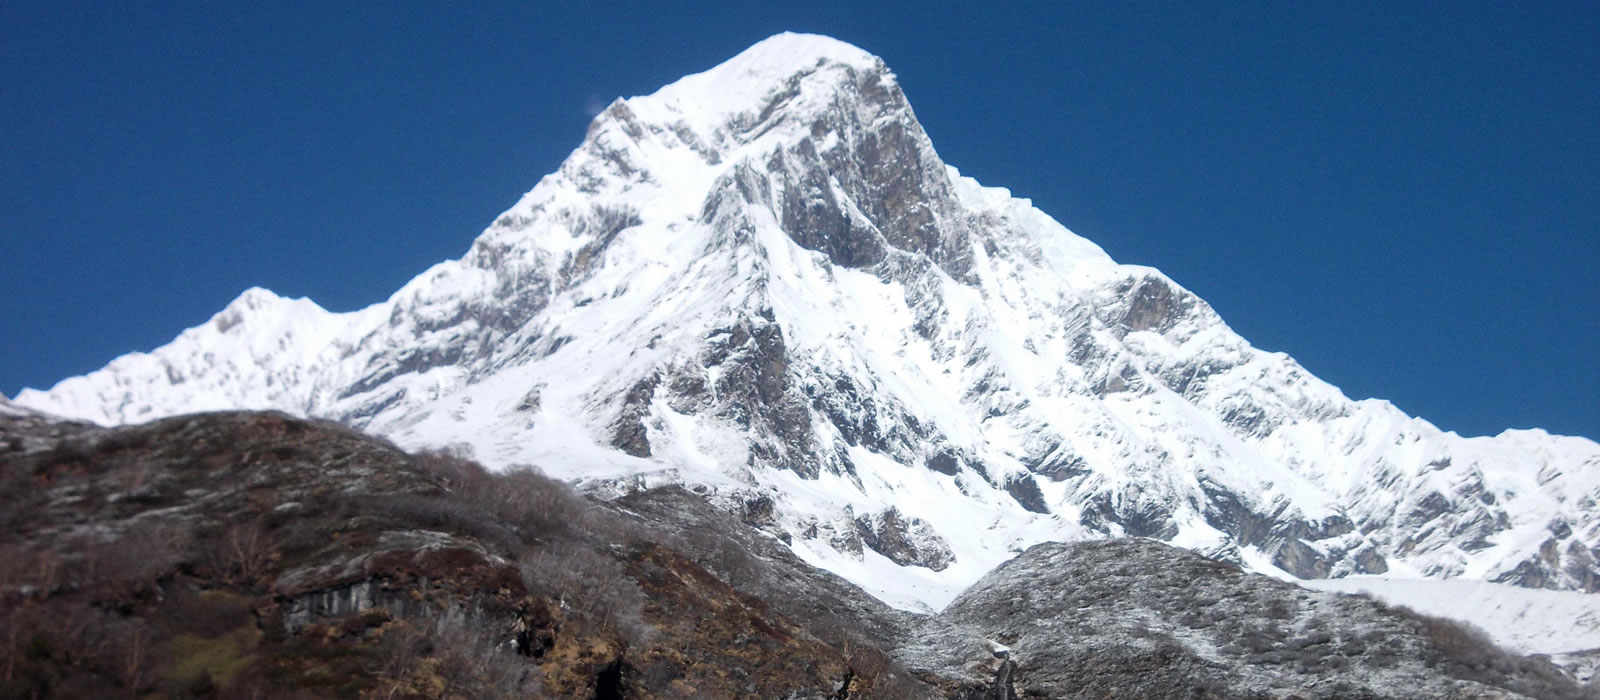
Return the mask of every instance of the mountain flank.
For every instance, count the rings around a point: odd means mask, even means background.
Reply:
[[[864,50],[826,37],[781,33],[704,72],[605,108],[567,160],[489,225],[459,259],[437,264],[376,305],[343,314],[256,288],[161,349],[118,357],[101,370],[16,397],[20,405],[111,426],[206,410],[264,409],[337,421],[417,450],[447,446],[496,470],[529,463],[555,478],[618,496],[676,483],[734,512],[762,503],[763,527],[801,556],[904,610],[937,611],[1003,561],[1037,543],[1134,536],[1154,538],[1277,577],[1307,579],[1359,576],[1479,580],[1555,590],[1600,592],[1600,444],[1531,429],[1473,438],[1443,431],[1380,400],[1352,400],[1283,354],[1260,350],[1232,331],[1204,300],[1153,268],[1122,264],[1008,190],[983,186],[942,161],[890,67]]]
[[[154,695],[171,697],[1016,698],[1097,697],[1591,697],[1547,661],[1507,654],[1469,628],[1355,597],[1307,591],[1147,539],[1038,545],[998,568],[936,616],[894,610],[843,579],[805,563],[759,525],[772,515],[757,503],[738,516],[675,484],[598,502],[530,469],[495,473],[445,451],[411,453],[339,425],[274,412],[191,414],[112,430],[8,408],[0,413],[0,551],[0,698]]]

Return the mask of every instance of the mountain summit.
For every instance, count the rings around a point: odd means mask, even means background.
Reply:
[[[781,539],[805,560],[836,572],[897,606],[937,608],[1010,556],[1038,542],[1127,535],[1157,538],[1275,575],[1312,578],[1367,574],[1485,579],[1535,587],[1600,591],[1600,444],[1533,430],[1470,439],[1442,431],[1379,400],[1352,401],[1283,354],[1254,349],[1197,297],[1152,268],[1123,265],[1007,190],[983,187],[941,161],[888,67],[861,49],[824,37],[782,33],[714,68],[604,109],[570,157],[485,230],[462,259],[434,265],[382,303],[341,315],[253,288],[211,319],[151,353],[127,355],[91,374],[17,396],[18,405],[112,425],[207,409],[272,409],[338,420],[412,445],[458,445],[492,466],[526,463],[603,493],[681,482]]]

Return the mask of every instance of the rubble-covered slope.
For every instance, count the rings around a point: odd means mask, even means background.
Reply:
[[[570,157],[481,234],[462,259],[436,264],[379,305],[341,315],[253,288],[210,321],[151,353],[122,356],[100,371],[17,397],[19,404],[111,425],[208,408],[267,408],[347,422],[411,446],[459,444],[495,468],[524,462],[614,495],[674,482],[709,489],[723,505],[770,501],[770,531],[784,533],[794,553],[903,608],[936,609],[1009,556],[1037,542],[1128,535],[1153,537],[1276,575],[1315,578],[1362,574],[1481,579],[1541,588],[1600,591],[1600,444],[1533,430],[1470,438],[1442,431],[1379,400],[1352,401],[1281,353],[1262,352],[1234,333],[1205,302],[1152,268],[1123,265],[1007,190],[983,187],[941,161],[888,67],[865,51],[824,37],[779,34],[712,69],[606,108]]]

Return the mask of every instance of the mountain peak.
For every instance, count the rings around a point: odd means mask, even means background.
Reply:
[[[1600,526],[1595,525],[1600,444],[1530,432],[1478,439],[1446,434],[1382,401],[1353,402],[1281,353],[1261,352],[1231,331],[1202,300],[1152,269],[1119,264],[1027,202],[961,177],[941,161],[884,62],[842,41],[781,33],[707,71],[608,107],[570,157],[481,235],[465,258],[434,265],[384,303],[345,315],[252,289],[206,326],[45,392],[24,391],[17,404],[116,424],[207,408],[272,408],[342,420],[412,445],[466,444],[492,465],[532,463],[603,490],[674,481],[705,488],[733,506],[766,512],[764,526],[853,580],[897,582],[877,592],[908,605],[940,605],[1017,547],[1052,539],[1131,535],[1156,537],[1284,576],[1460,576],[1544,587],[1600,591]]]
[[[881,67],[882,61],[868,52],[847,42],[823,35],[792,32],[781,32],[758,42],[712,70],[737,70],[748,72],[779,71],[810,67],[825,61],[865,68]]]
[[[766,113],[776,103],[790,103],[789,98],[808,92],[816,99],[801,101],[817,104],[827,103],[842,86],[865,80],[887,88],[893,86],[893,77],[882,60],[858,47],[826,36],[785,32],[769,37],[708,70],[681,78],[650,95],[624,101],[649,123],[668,123],[681,119],[693,125],[711,129],[724,126],[729,119]],[[810,76],[818,76],[802,85],[799,81]]]
[[[283,297],[270,290],[260,286],[252,286],[239,294],[233,301],[228,304],[227,308],[235,308],[252,310],[261,308],[267,305],[283,300]]]
[[[663,88],[657,95],[687,93],[703,105],[737,101],[746,96],[758,97],[796,75],[813,71],[830,64],[861,71],[887,71],[881,59],[855,46],[826,36],[785,32],[763,40],[709,70],[685,77]]]

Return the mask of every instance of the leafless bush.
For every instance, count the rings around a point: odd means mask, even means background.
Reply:
[[[936,697],[936,693],[907,670],[895,662],[891,662],[874,680],[870,688],[872,697],[900,700],[901,699]]]
[[[34,552],[23,544],[6,543],[0,545],[0,601],[9,596],[20,594],[20,589],[31,583]]]
[[[21,544],[0,545],[0,604],[5,604],[8,599],[19,600],[24,598],[45,599],[57,591],[58,587],[70,577],[69,562],[52,548],[34,548]]]
[[[1259,654],[1271,651],[1281,646],[1284,641],[1284,635],[1281,629],[1276,624],[1270,623],[1264,624],[1253,623],[1243,626],[1239,631],[1234,643],[1253,653]]]
[[[533,534],[551,530],[562,530],[570,528],[584,528],[599,519],[597,515],[589,513],[593,507],[566,484],[546,476],[533,467],[523,466],[508,471],[496,478],[495,493],[487,500],[500,516]]]
[[[39,697],[56,695],[75,696],[104,693],[104,683],[115,683],[133,696],[148,688],[152,679],[153,649],[159,637],[143,619],[103,611],[80,600],[46,605],[31,601],[0,612],[0,683],[8,696]]]
[[[1524,696],[1546,698],[1578,698],[1591,699],[1600,697],[1600,689],[1592,683],[1588,686],[1578,686],[1546,659],[1516,656],[1498,647],[1484,630],[1466,622],[1428,615],[1403,606],[1396,606],[1394,610],[1416,622],[1423,636],[1451,674],[1506,689]],[[1440,662],[1433,657],[1425,657],[1424,661],[1431,667]]]
[[[205,638],[215,638],[245,626],[254,624],[252,600],[249,596],[220,589],[199,590],[189,585],[180,583],[166,587],[158,604],[147,616],[166,629],[179,630]]]
[[[1287,601],[1280,598],[1269,601],[1265,609],[1266,615],[1268,618],[1276,620],[1285,620],[1293,617],[1294,613],[1292,608]]]
[[[58,441],[51,449],[45,460],[45,466],[54,467],[80,468],[87,465],[95,453],[92,445],[81,439],[69,439]]]
[[[616,561],[580,543],[563,542],[543,547],[524,560],[521,569],[524,584],[530,590],[544,593],[557,601],[562,610],[585,619],[600,632],[612,634],[630,643],[643,643],[648,637],[650,628],[643,622],[644,594]]]
[[[16,677],[24,647],[34,633],[36,627],[37,609],[29,603],[25,602],[19,605],[7,605],[0,608],[0,684],[10,684]]]
[[[551,530],[560,531],[583,527],[591,518],[592,507],[563,482],[547,477],[531,466],[517,466],[501,474],[492,474],[479,464],[456,453],[441,450],[419,452],[414,458],[415,463],[436,478],[442,487],[456,498],[484,509],[534,537]]]
[[[695,557],[696,561],[726,583],[753,580],[759,572],[759,565],[749,551],[728,536],[708,530],[693,530],[681,538],[681,549]]]
[[[27,524],[36,521],[40,509],[45,501],[43,488],[26,467],[24,462],[20,460],[0,465],[0,473],[0,527],[5,531],[14,531]]]
[[[103,598],[119,598],[137,595],[154,587],[158,581],[175,569],[188,553],[191,538],[188,532],[171,523],[145,521],[136,524],[118,538],[85,546],[83,556],[73,577]]]
[[[1467,622],[1431,616],[1400,605],[1396,610],[1418,623],[1424,636],[1444,658],[1470,669],[1481,670],[1501,666],[1509,666],[1509,655],[1497,646],[1485,631]]]
[[[444,697],[507,698],[543,697],[538,675],[532,666],[459,608],[450,607],[431,615],[392,622],[384,628],[380,649],[383,666],[378,670],[379,684],[377,696],[386,698],[420,695],[425,687],[428,694]]]
[[[99,652],[102,662],[125,689],[135,694],[144,689],[151,678],[154,658],[152,653],[153,635],[149,627],[141,618],[118,619],[112,618],[107,620],[101,632],[105,640]]]
[[[253,585],[269,566],[276,550],[276,543],[270,532],[258,520],[230,525],[210,538],[201,549],[201,560],[220,579],[248,586]]]
[[[419,451],[412,456],[413,464],[433,476],[444,489],[464,497],[473,498],[490,489],[490,484],[493,478],[486,469],[476,462],[449,450],[433,449]]]
[[[367,512],[386,515],[401,521],[410,526],[454,532],[476,538],[486,543],[496,545],[508,551],[520,547],[519,539],[505,524],[479,505],[445,497],[425,495],[402,494],[365,499],[361,503]]]
[[[824,619],[813,619],[807,629],[821,641],[835,650],[857,680],[854,686],[867,691],[867,697],[897,698],[917,698],[933,696],[929,688],[917,680],[915,676],[869,641],[845,618],[831,615]]]

